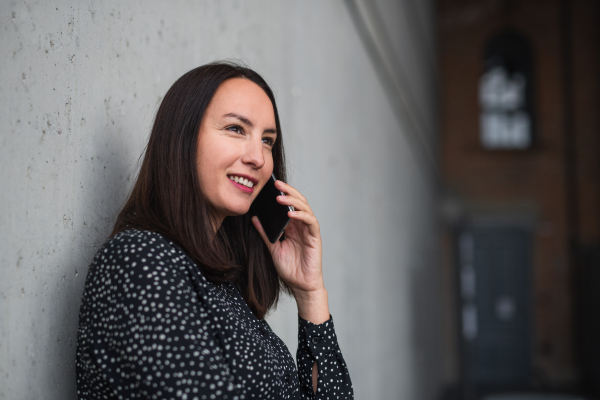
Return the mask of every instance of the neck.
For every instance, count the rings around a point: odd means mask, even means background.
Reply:
[[[214,232],[216,233],[222,224],[223,221],[225,217],[221,216],[213,216],[212,219],[212,224]]]

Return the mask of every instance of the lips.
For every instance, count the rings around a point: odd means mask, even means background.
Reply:
[[[254,178],[243,175],[231,174],[233,175],[228,175],[228,178],[232,181],[248,188],[253,188],[254,185],[258,183],[258,182],[259,181]]]
[[[252,194],[254,190],[253,188],[256,183],[259,183],[256,179],[242,175],[227,175],[232,184],[245,193]]]

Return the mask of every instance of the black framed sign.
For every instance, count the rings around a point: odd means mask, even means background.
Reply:
[[[480,125],[480,142],[483,148],[490,150],[523,150],[531,148],[534,142],[535,124],[533,110],[533,98],[532,53],[530,43],[524,36],[512,31],[504,31],[492,37],[486,45],[484,57],[484,69],[479,81]]]

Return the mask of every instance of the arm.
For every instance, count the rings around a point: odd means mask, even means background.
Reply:
[[[330,318],[328,303],[328,298],[326,289],[324,287],[320,290],[309,292],[293,292],[297,303],[299,318],[302,320],[318,325],[329,320]],[[318,385],[318,366],[317,361],[313,361],[311,370],[312,380],[312,390],[316,393]],[[302,323],[299,326],[299,335],[302,327]]]
[[[353,399],[353,390],[347,366],[339,348],[332,319],[317,325],[303,319],[299,317],[297,360],[302,399]],[[318,371],[318,384],[311,382],[311,371],[314,380],[315,364]],[[316,393],[312,389],[316,387]]]
[[[322,247],[319,224],[305,198],[294,188],[281,181],[276,181],[276,187],[287,195],[277,197],[278,202],[285,205],[293,206],[295,210],[287,213],[291,220],[286,229],[286,240],[270,244],[257,218],[253,216],[253,223],[267,246],[273,258],[274,264],[280,277],[290,288],[296,301],[300,320],[298,358],[299,375],[304,398],[312,398],[325,399],[330,397],[353,398],[352,389],[347,368],[338,347],[329,313],[327,292],[324,286],[322,270]],[[302,338],[302,334],[311,333],[310,338]],[[343,383],[339,380],[338,376],[343,378]],[[339,383],[330,386],[332,382]]]

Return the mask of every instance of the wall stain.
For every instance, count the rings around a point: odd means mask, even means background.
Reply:
[[[18,53],[23,50],[23,46],[21,42],[20,41],[19,46],[17,49],[13,50],[12,54],[12,58],[15,59]]]
[[[108,97],[110,98],[104,100],[105,110],[107,118],[107,124],[109,120],[112,124],[113,125],[115,124],[114,120],[110,117],[109,111],[110,109],[110,105],[111,97]]]
[[[67,128],[70,133],[72,130],[72,104],[70,96],[68,100],[65,104],[65,114],[67,118]]]
[[[74,22],[74,18],[72,17],[71,17],[68,23],[67,31],[67,35],[70,36],[72,35],[73,31]]]

